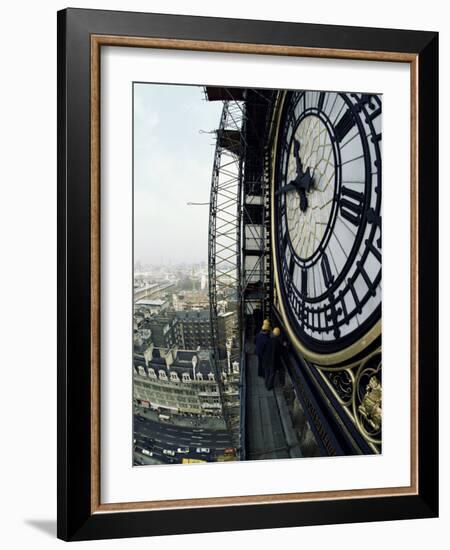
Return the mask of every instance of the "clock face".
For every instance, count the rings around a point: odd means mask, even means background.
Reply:
[[[299,91],[286,93],[279,118],[273,178],[273,194],[275,250],[281,299],[290,324],[304,348],[315,353],[333,353],[348,348],[363,336],[379,321],[381,313],[381,98],[376,95],[345,93]]]

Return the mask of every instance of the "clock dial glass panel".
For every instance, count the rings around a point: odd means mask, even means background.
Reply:
[[[381,97],[373,94],[298,91],[285,93],[279,118],[274,173],[274,196],[276,249],[281,296],[292,325],[302,343],[312,351],[330,353],[346,348],[360,338],[380,319],[381,311],[381,116],[382,108]]]
[[[305,258],[313,256],[322,240],[331,215],[335,188],[335,162],[330,134],[325,125],[318,116],[310,115],[303,118],[297,127],[289,150],[286,154],[288,158],[287,176],[286,181],[293,181],[297,174],[297,156],[295,152],[295,143],[299,143],[302,150],[302,161],[304,168],[309,168],[312,172],[315,180],[314,190],[308,193],[307,198],[309,205],[302,217],[298,215],[301,205],[301,195],[297,193],[289,193],[282,198],[286,204],[286,219],[293,250],[298,257]]]

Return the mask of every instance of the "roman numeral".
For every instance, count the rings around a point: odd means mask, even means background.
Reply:
[[[381,220],[381,216],[377,214],[373,208],[370,208],[367,212],[367,219],[368,223],[377,225],[379,227],[380,231],[380,236],[377,240],[377,245],[380,250],[381,248],[382,243],[381,234],[381,227],[382,229]]]
[[[291,256],[289,264],[289,274],[292,281],[292,279],[295,265],[295,261],[293,256]]]
[[[350,316],[349,318],[348,313],[344,297],[344,294],[341,290],[339,294],[340,303],[341,303],[344,320],[346,323],[348,325],[350,321]]]
[[[365,241],[365,243],[368,248],[380,263],[381,263],[381,253],[379,252],[378,247],[377,249],[371,240],[370,242],[367,238]],[[379,239],[376,241],[380,241],[380,239]]]
[[[355,191],[344,186],[341,186],[341,197],[339,203],[341,216],[343,217],[357,227],[360,223],[363,210],[364,193]]]
[[[336,125],[334,129],[337,141],[340,143],[353,127],[355,124],[355,119],[350,109],[347,110]]]
[[[337,309],[335,303],[334,298],[330,298],[329,313],[325,315],[326,317],[326,321],[327,329],[333,328],[333,334],[336,338],[340,338],[340,330],[338,325],[339,323],[339,317],[342,313],[342,309],[340,308]],[[329,323],[332,325],[329,327]]]
[[[322,272],[325,284],[327,288],[328,288],[332,285],[334,281],[334,277],[332,274],[328,258],[326,254],[327,253],[324,253],[321,260],[321,264]]]
[[[355,303],[357,313],[361,314],[362,312],[361,302],[360,301],[357,293],[356,292],[353,282],[350,278],[347,281],[347,285],[351,293]]]
[[[360,261],[356,262],[356,263],[360,273],[364,280],[372,296],[376,296],[376,287],[377,285],[372,282],[369,276],[365,270],[364,267]]]
[[[301,291],[302,295],[306,297],[308,294],[308,285],[307,287],[308,281],[308,272],[306,269],[302,269],[301,274]]]
[[[321,322],[320,311],[317,309],[318,310],[314,310],[314,318],[316,314],[317,316],[317,321],[316,326],[319,331],[320,331],[322,327],[321,326]]]
[[[324,92],[320,92],[318,102],[318,110],[321,111],[323,110],[324,101],[325,97],[325,93]]]

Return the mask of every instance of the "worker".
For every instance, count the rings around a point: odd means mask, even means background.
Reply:
[[[264,377],[263,363],[263,359],[265,352],[266,347],[268,342],[270,338],[270,323],[268,319],[264,319],[260,332],[256,335],[254,343],[255,343],[255,353],[258,359],[258,376]]]
[[[277,372],[281,371],[281,357],[282,349],[281,332],[279,328],[275,327],[266,345],[263,360],[263,368],[265,376],[265,384],[267,390],[273,390],[275,377]]]

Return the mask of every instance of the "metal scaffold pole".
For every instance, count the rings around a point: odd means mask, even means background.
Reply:
[[[239,403],[233,403],[230,383],[235,375],[239,378],[233,366],[240,361],[240,354],[241,313],[240,309],[241,289],[241,238],[240,234],[241,222],[241,196],[243,165],[243,153],[244,141],[241,133],[244,114],[243,101],[223,100],[223,108],[219,126],[216,132],[216,145],[211,186],[209,225],[209,250],[208,254],[210,313],[215,370],[220,393],[223,414],[232,443],[238,449],[240,445]],[[226,313],[232,314],[233,325],[224,327],[218,326],[221,320],[225,323]]]

